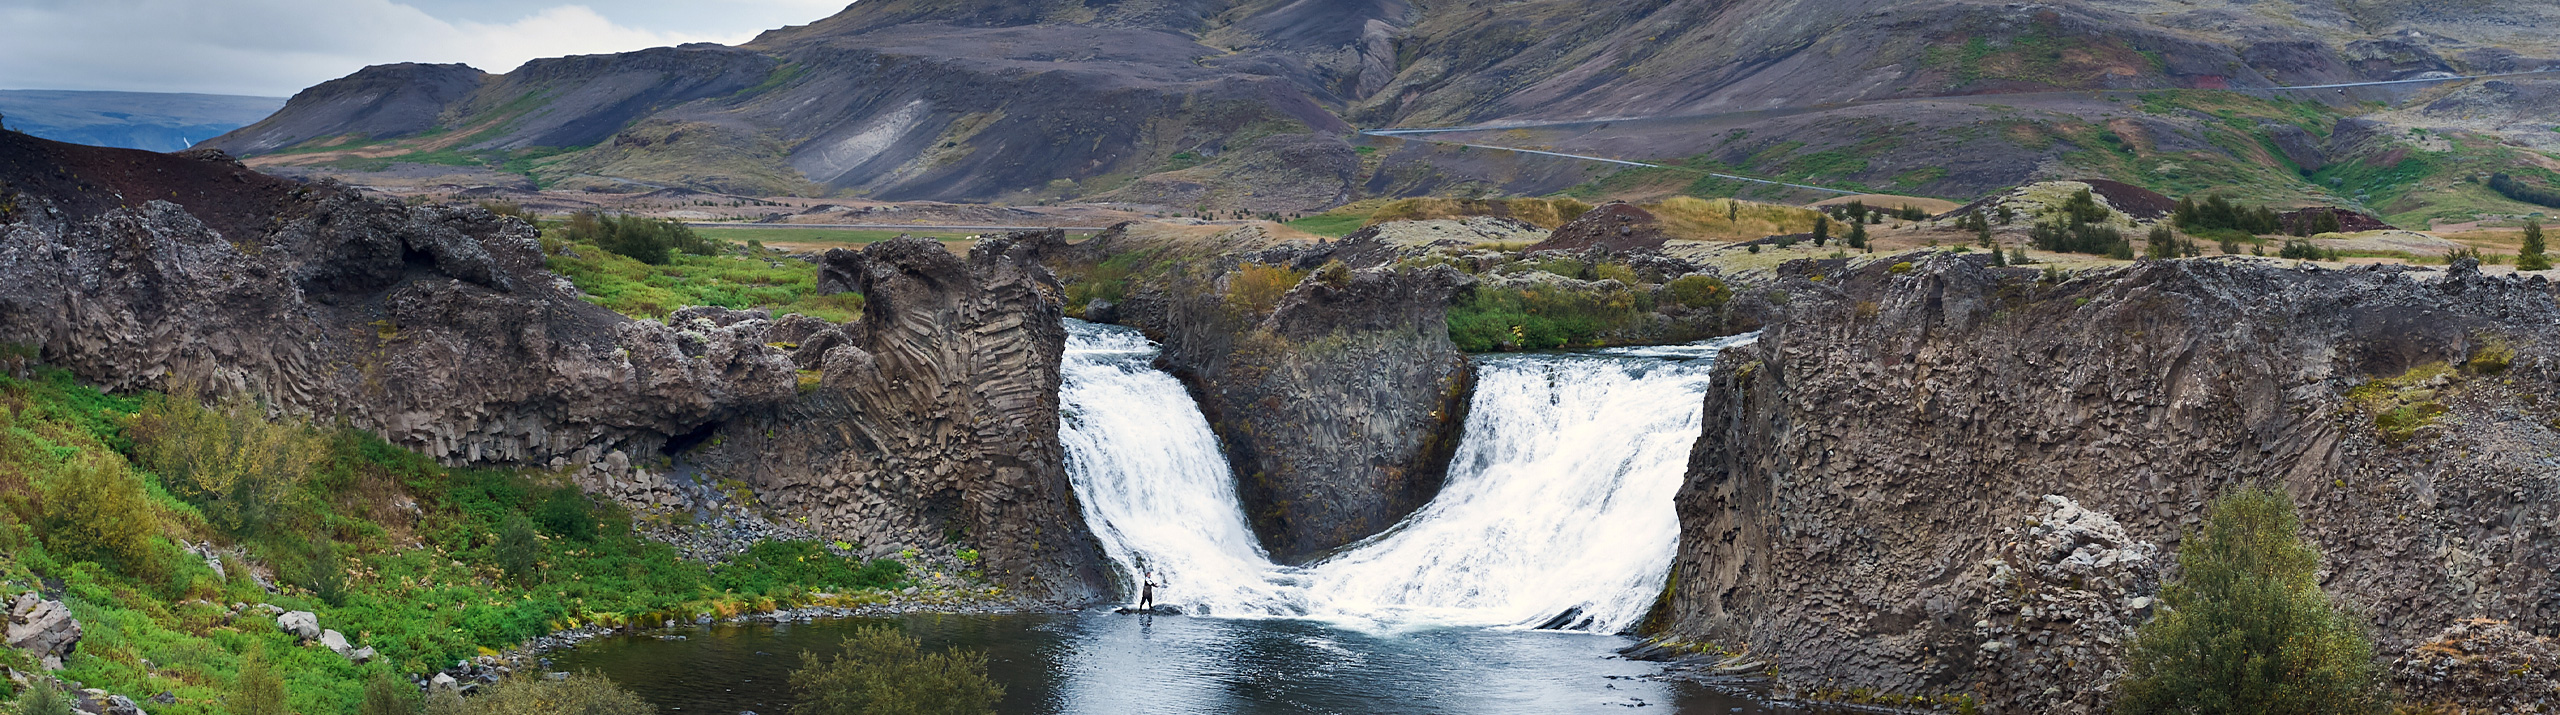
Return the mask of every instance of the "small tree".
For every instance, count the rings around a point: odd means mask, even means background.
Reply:
[[[1817,247],[1823,246],[1829,238],[1828,219],[1818,214],[1813,224],[1812,235],[1812,242]]]
[[[2155,259],[2169,259],[2179,257],[2181,253],[2173,232],[2166,224],[2153,225],[2146,237],[2145,253],[2147,257]]]
[[[1868,247],[1869,237],[1864,223],[1852,222],[1849,234],[1845,237],[1850,248],[1863,250]]]
[[[2553,265],[2546,253],[2546,246],[2543,231],[2538,221],[2529,219],[2524,227],[2523,242],[2516,263],[2517,271],[2538,271],[2550,269]]]
[[[843,642],[844,652],[829,661],[804,652],[802,667],[790,675],[791,684],[801,697],[793,715],[981,715],[993,713],[1005,690],[986,674],[986,656],[980,652],[922,653],[920,642],[888,627],[865,626]]]
[[[510,579],[520,584],[530,583],[536,574],[542,550],[531,521],[521,514],[510,514],[503,523],[495,548],[494,558]]]
[[[2290,496],[2264,487],[2246,487],[2227,494],[2211,504],[2207,525],[2180,546],[2180,578],[2162,589],[2163,610],[2140,628],[2127,653],[2127,677],[2117,685],[2119,713],[2252,714],[2379,713],[2382,704],[2373,648],[2356,619],[2333,605],[2318,584],[2320,553],[2300,537],[2298,519]]]
[[[225,704],[232,715],[289,715],[283,681],[274,671],[261,653],[252,652],[242,660],[237,673],[235,696]]]
[[[416,688],[387,671],[377,671],[367,683],[363,699],[358,708],[358,715],[418,715],[421,702]]]

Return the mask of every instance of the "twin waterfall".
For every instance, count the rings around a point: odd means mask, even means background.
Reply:
[[[1151,571],[1162,585],[1158,599],[1198,616],[1310,618],[1368,630],[1461,625],[1621,632],[1640,621],[1661,590],[1680,535],[1673,503],[1700,427],[1701,401],[1715,352],[1746,337],[1702,345],[1482,358],[1463,438],[1438,497],[1393,528],[1303,567],[1270,562],[1244,521],[1231,472],[1208,425],[1181,383],[1150,366],[1157,348],[1132,329],[1071,321],[1063,371],[1061,436],[1071,480],[1089,524],[1129,584]]]

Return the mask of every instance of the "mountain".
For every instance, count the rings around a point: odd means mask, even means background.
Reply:
[[[870,0],[813,24],[773,30],[737,48],[708,44],[536,61],[503,76],[457,66],[383,65],[306,90],[274,117],[206,143],[264,164],[374,168],[396,162],[483,164],[563,188],[655,184],[723,191],[956,200],[1104,199],[1221,210],[1302,211],[1369,196],[1742,191],[1750,187],[1598,168],[1586,162],[1352,135],[1352,127],[1441,126],[1547,120],[1620,120],[1573,127],[1455,135],[1469,142],[1599,153],[1837,186],[1968,199],[2035,179],[2098,174],[2178,194],[2215,190],[2292,203],[2359,201],[2345,177],[2320,177],[2339,120],[2424,107],[2466,90],[2461,121],[2504,115],[2505,124],[2462,129],[2547,152],[2546,78],[2502,78],[2514,91],[2408,85],[2270,94],[2267,88],[2549,68],[2559,54],[2560,3],[2312,1],[2025,4],[1940,0],[1782,2],[1777,0],[1139,0],[919,2]],[[2517,155],[2483,160],[2537,172],[2538,161]],[[2401,130],[2444,120],[2381,118]]]
[[[287,104],[282,98],[196,94],[41,90],[0,90],[0,113],[9,129],[48,139],[81,144],[168,152],[186,149],[193,144],[263,119]]]

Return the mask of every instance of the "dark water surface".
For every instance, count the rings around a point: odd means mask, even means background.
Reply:
[[[929,615],[788,625],[716,625],[672,632],[685,640],[632,636],[600,639],[554,656],[554,670],[597,670],[673,713],[785,715],[792,703],[787,678],[804,650],[830,655],[844,636],[864,624],[896,624],[931,648],[957,647],[986,650],[992,676],[1008,689],[1000,712],[1029,714],[1240,713],[1780,713],[1757,701],[1695,686],[1643,680],[1659,667],[1610,657],[1629,640],[1612,636],[1461,628],[1373,636],[1308,621],[1126,616],[1090,612],[997,616]]]

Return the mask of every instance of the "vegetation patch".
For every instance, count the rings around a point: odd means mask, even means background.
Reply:
[[[710,566],[682,559],[672,547],[640,537],[630,512],[591,500],[556,475],[526,471],[449,469],[360,431],[265,419],[263,410],[248,400],[199,401],[182,395],[115,396],[78,384],[66,371],[40,366],[31,380],[0,376],[0,582],[21,590],[42,583],[66,602],[86,633],[60,677],[138,699],[165,691],[176,699],[150,711],[178,715],[256,712],[356,713],[370,682],[438,668],[563,628],[660,622],[826,601],[822,594],[905,586],[903,565],[854,560],[808,543],[766,544],[729,564]],[[356,664],[324,648],[302,646],[255,608],[231,614],[232,602],[317,612],[323,624],[382,654],[372,663]],[[179,543],[224,544],[219,570]],[[271,594],[250,575],[252,567],[273,574],[279,591]]]
[[[817,294],[815,264],[773,255],[757,244],[741,247],[700,239],[713,245],[707,256],[678,251],[667,254],[663,264],[651,264],[622,255],[595,244],[575,241],[565,229],[547,229],[543,240],[547,268],[570,279],[587,301],[635,318],[662,319],[681,307],[706,304],[737,309],[769,308],[777,315],[797,313],[835,322],[848,322],[859,317],[863,300],[858,293]]]
[[[1638,318],[1636,295],[1629,291],[1590,292],[1554,286],[1534,286],[1523,288],[1478,287],[1450,306],[1446,321],[1452,339],[1462,351],[1474,352],[1551,349],[1600,346],[1599,337]]]
[[[1460,199],[1456,198],[1414,198],[1392,201],[1374,211],[1366,221],[1366,225],[1400,221],[1460,218],[1475,216],[1493,216],[1511,218],[1543,228],[1553,229],[1573,220],[1593,208],[1588,204],[1573,198]]]
[[[2351,408],[2369,417],[2383,442],[2395,445],[2405,443],[2449,411],[2440,399],[2442,391],[2452,387],[2457,376],[2453,367],[2442,361],[2416,367],[2399,376],[2369,381],[2350,390],[2346,397]],[[2485,356],[2490,362],[2482,362],[2483,366],[2495,364],[2504,369],[2495,352]],[[2513,358],[2510,351],[2504,354],[2508,360]]]
[[[2162,588],[2160,613],[2139,628],[2127,652],[2127,677],[2117,685],[2119,714],[2208,712],[2379,713],[2385,700],[2373,646],[2358,619],[2330,602],[2319,581],[2321,555],[2316,547],[2302,538],[2292,498],[2274,489],[2255,485],[2234,491],[2213,502],[2203,529],[2180,543],[2180,577]]]

